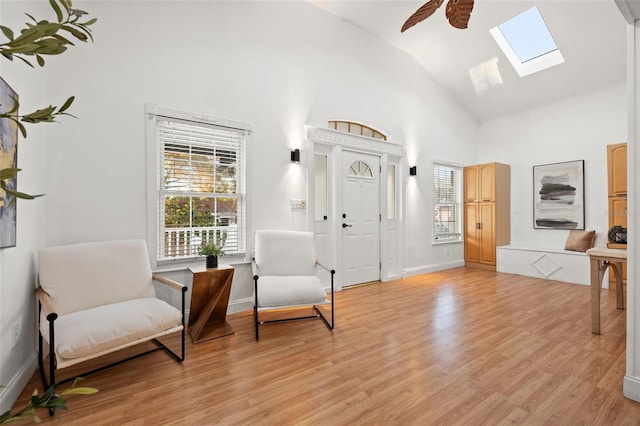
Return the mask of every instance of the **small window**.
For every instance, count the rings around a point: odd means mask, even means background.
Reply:
[[[348,173],[347,171],[348,176],[353,177],[367,178],[369,179],[374,178],[373,172],[370,167],[366,162],[357,160],[353,162],[349,168]]]
[[[461,196],[462,190],[462,167],[441,163],[434,163],[433,167],[434,177],[434,242],[438,243],[443,242],[462,241],[462,222],[461,218],[462,214]]]
[[[326,155],[319,154],[315,154],[315,220],[318,221],[325,220],[328,214],[328,159]]]
[[[204,242],[216,242],[222,246],[227,255],[244,255],[246,244],[245,142],[250,128],[234,128],[208,122],[217,120],[200,120],[201,116],[195,116],[169,110],[159,110],[149,114],[150,126],[148,136],[149,152],[156,156],[151,171],[155,174],[154,203],[154,218],[149,220],[157,224],[155,236],[156,260],[185,259],[198,256],[198,248]]]
[[[341,120],[332,120],[327,122],[329,128],[344,132],[360,135],[376,139],[387,140],[387,136],[379,131],[376,130],[366,125],[354,122]]]
[[[396,219],[396,166],[391,164],[387,166],[387,219],[391,220]]]
[[[534,6],[529,9],[490,30],[493,37],[520,76],[523,77],[563,63],[564,59],[553,38],[538,8]]]

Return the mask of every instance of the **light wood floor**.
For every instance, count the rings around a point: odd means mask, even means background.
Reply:
[[[460,268],[396,281],[353,288],[336,294],[336,329],[330,333],[319,319],[262,326],[260,342],[255,342],[250,312],[227,317],[237,334],[187,347],[187,358],[181,366],[159,352],[87,378],[82,384],[100,389],[97,395],[70,397],[68,412],[61,412],[58,421],[43,417],[44,422],[68,425],[228,425],[345,425],[378,424],[386,425],[479,424],[587,424],[610,425],[640,424],[640,404],[622,397],[622,382],[625,369],[625,312],[615,309],[615,291],[603,290],[602,311],[602,336],[591,335],[590,325],[589,287],[468,268]],[[22,404],[39,382],[35,376],[16,405]]]

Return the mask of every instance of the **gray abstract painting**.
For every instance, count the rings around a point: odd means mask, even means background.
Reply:
[[[534,229],[585,229],[584,198],[584,159],[568,162],[543,165],[533,167],[534,195]]]

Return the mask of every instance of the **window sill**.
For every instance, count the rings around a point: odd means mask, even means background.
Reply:
[[[168,272],[183,271],[195,266],[199,266],[204,264],[205,260],[204,256],[198,256],[198,257],[175,259],[158,260],[155,272],[162,273]],[[250,263],[250,259],[246,259],[244,255],[233,255],[227,256],[219,257],[219,263],[232,265]]]

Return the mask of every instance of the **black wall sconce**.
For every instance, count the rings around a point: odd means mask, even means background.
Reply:
[[[410,176],[416,176],[417,174],[417,166],[413,166],[409,168],[409,172]]]
[[[298,149],[296,149],[291,151],[291,158],[290,156],[291,162],[299,163],[300,161],[300,150]]]

